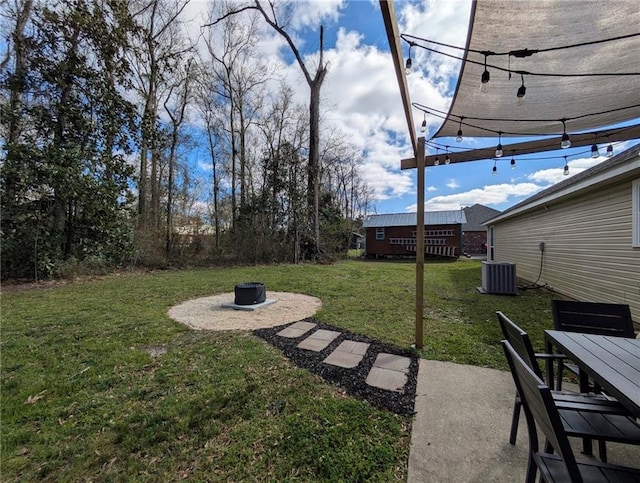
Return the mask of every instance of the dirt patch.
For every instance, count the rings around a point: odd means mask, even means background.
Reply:
[[[322,306],[320,299],[307,295],[284,292],[277,292],[267,291],[266,297],[277,301],[272,304],[252,311],[240,310],[221,306],[224,304],[233,303],[235,296],[233,292],[191,300],[171,308],[168,313],[170,317],[196,330],[252,330],[277,326],[301,320],[314,315]]]

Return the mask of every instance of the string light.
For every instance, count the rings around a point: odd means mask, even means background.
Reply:
[[[461,130],[462,120],[465,118],[460,116],[459,127],[456,138],[456,142],[460,143],[463,139],[462,134],[462,128]]]
[[[598,147],[595,141],[594,142],[594,143],[591,147],[591,158],[596,159],[594,158],[598,158],[600,154],[599,153]]]
[[[430,141],[426,141],[426,145],[430,146],[433,150],[448,150],[450,155],[454,157],[460,155],[459,162],[465,162],[465,150],[460,148],[459,148],[452,152],[449,151],[451,146],[443,144],[440,144],[432,140]],[[530,161],[538,160],[542,161],[564,159],[566,165],[566,160],[569,156],[561,155],[556,155],[554,156],[542,156],[526,157]],[[511,157],[510,164],[513,170],[517,168],[517,162],[514,157],[519,154],[517,150],[510,150]],[[571,153],[571,156],[585,156],[589,154],[591,149],[587,145],[585,150]],[[532,153],[523,153],[527,155]],[[495,158],[493,162],[497,161]],[[638,153],[640,156],[640,151]]]
[[[607,146],[606,153],[606,157],[612,157],[614,153],[612,144],[610,144]]]
[[[460,124],[462,120],[489,121],[501,122],[514,124],[523,123],[535,123],[548,124],[552,122],[558,122],[583,119],[594,116],[599,116],[603,115],[640,107],[640,103],[619,108],[605,110],[603,111],[592,112],[569,118],[565,118],[560,120],[556,119],[534,118],[502,118],[488,117],[462,116],[456,115],[427,106],[417,102],[411,102],[413,107],[445,121],[458,116]],[[548,136],[549,132],[544,132],[537,134],[529,132],[524,133],[516,131],[500,131],[484,127],[481,123],[473,124],[465,121],[465,126],[497,134],[501,132],[513,136]],[[626,130],[636,128],[640,124],[635,125],[620,127],[602,131],[600,134],[605,136],[626,131]]]
[[[569,148],[571,146],[571,142],[569,136],[566,131],[566,119],[562,119],[563,127],[563,133],[560,147],[563,149]]]
[[[488,70],[487,69],[487,55],[489,55],[485,53],[484,68],[484,72],[482,73],[480,91],[483,93],[488,93],[489,91],[490,74]]]
[[[521,78],[522,82],[521,86],[518,88],[516,100],[516,105],[520,106],[524,104],[526,92],[526,88],[524,84],[524,78],[523,74],[521,74]]]
[[[421,125],[420,131],[424,133],[426,131],[427,127],[427,124],[426,113],[425,111],[423,121]]]
[[[565,161],[565,165],[563,169],[563,175],[565,176],[569,175],[569,168],[567,160],[567,156],[564,156]]]
[[[497,161],[494,161],[494,165],[492,169],[492,175],[495,176],[497,175]]]
[[[436,155],[434,161],[434,166],[438,166],[440,164],[439,155],[439,148],[436,148]]]
[[[451,159],[448,151],[449,147],[447,146],[446,145],[447,152],[445,158],[445,165],[449,165],[451,163]]]
[[[408,57],[406,61],[405,68],[405,75],[410,75],[412,71],[412,69],[411,48],[415,45],[412,41],[409,44],[409,52]]]
[[[468,63],[479,65],[484,63],[473,60],[467,56],[463,57],[458,56],[444,52],[416,43],[408,39],[413,39],[465,52],[472,52],[485,56],[484,64],[488,82],[490,77],[487,68],[487,56],[514,56],[520,58],[530,57],[534,54],[558,50],[565,50],[573,48],[609,42],[616,42],[621,40],[640,36],[640,32],[626,35],[569,45],[563,46],[551,47],[543,49],[518,49],[505,52],[495,52],[483,50],[470,49],[438,42],[431,40],[407,34],[400,34],[401,39],[413,46],[419,47],[428,51],[454,59]],[[610,76],[639,76],[640,72],[602,72],[580,73],[563,73],[516,71],[511,69],[489,64],[493,69],[510,73],[519,73],[534,76],[563,77],[587,77]],[[485,75],[483,72],[483,79]]]
[[[502,132],[499,132],[499,142],[496,148],[495,155],[498,159],[499,158],[503,156],[503,147],[501,143],[501,136]]]

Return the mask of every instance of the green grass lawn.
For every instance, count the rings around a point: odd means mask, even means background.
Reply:
[[[188,299],[232,291],[236,282],[263,281],[268,290],[303,293],[319,297],[324,303],[317,320],[405,348],[413,344],[415,317],[415,267],[414,263],[351,260],[330,265],[313,265],[235,268],[116,275],[93,281],[2,295],[1,362],[1,472],[3,481],[165,481],[189,478],[195,481],[365,481],[406,480],[411,419],[373,408],[364,402],[350,398],[313,375],[292,365],[279,351],[248,332],[194,332],[168,318],[167,308]],[[516,297],[479,294],[480,262],[462,259],[457,262],[425,264],[425,339],[421,357],[505,369],[495,311],[502,310],[530,333],[537,348],[542,348],[542,331],[551,326],[550,293],[544,290],[529,290]]]

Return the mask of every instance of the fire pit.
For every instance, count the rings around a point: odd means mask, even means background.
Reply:
[[[235,287],[235,298],[234,303],[237,305],[252,305],[264,303],[266,299],[266,291],[265,284],[260,282],[246,282],[248,283],[237,284]]]

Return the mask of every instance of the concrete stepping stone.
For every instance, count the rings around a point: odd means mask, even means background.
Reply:
[[[295,323],[284,329],[278,332],[276,335],[287,338],[298,338],[317,326],[316,323],[300,321]]]
[[[406,383],[408,379],[409,367],[411,362],[410,358],[387,353],[379,353],[367,377],[366,382],[368,385],[386,390],[398,392],[403,392]]]
[[[348,340],[344,340],[323,362],[328,364],[345,368],[354,368],[359,364],[368,349],[369,345],[370,344]]]
[[[321,329],[313,333],[297,345],[298,348],[319,352],[326,348],[327,346],[341,334],[341,332]]]

